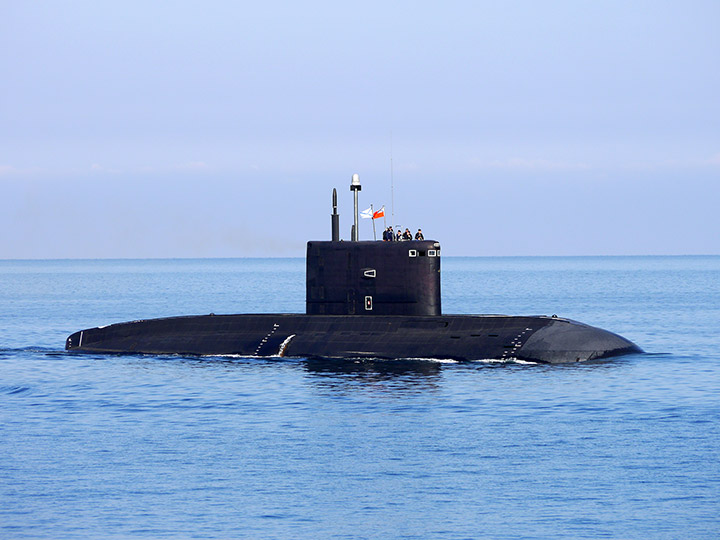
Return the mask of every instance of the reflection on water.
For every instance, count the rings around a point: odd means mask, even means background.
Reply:
[[[309,380],[314,384],[324,388],[343,389],[362,389],[381,388],[403,393],[414,392],[424,392],[437,389],[441,383],[442,371],[442,364],[436,362],[419,360],[325,359],[304,359],[301,364],[310,376]]]

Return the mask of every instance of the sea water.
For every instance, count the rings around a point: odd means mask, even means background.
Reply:
[[[614,331],[636,342],[647,352],[590,364],[550,366],[492,362],[372,361],[185,357],[179,356],[68,354],[63,349],[66,336],[79,329],[135,319],[186,314],[304,311],[304,260],[298,259],[54,261],[0,261],[0,538],[496,538],[718,538],[720,528],[720,257],[447,258],[441,262],[444,313],[556,314]]]

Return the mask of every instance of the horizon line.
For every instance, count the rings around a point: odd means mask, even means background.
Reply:
[[[234,260],[257,259],[305,259],[305,256],[292,256],[268,255],[266,256],[232,256],[188,257],[184,256],[178,257],[63,257],[43,258],[39,257],[25,258],[8,258],[0,257],[0,262],[29,262],[52,261],[160,261],[183,260]],[[507,259],[514,258],[644,258],[661,257],[666,258],[697,257],[720,257],[720,254],[704,253],[689,253],[687,254],[627,254],[603,255],[599,254],[571,255],[443,255],[443,258],[503,258]]]

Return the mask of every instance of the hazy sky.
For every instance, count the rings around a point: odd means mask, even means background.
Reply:
[[[307,239],[329,239],[331,190],[338,187],[342,236],[349,238],[352,203],[349,185],[352,172],[361,174],[361,205],[391,208],[390,173],[393,162],[395,223],[441,241],[446,255],[545,255],[720,254],[720,1],[639,1],[303,2],[0,1],[0,258],[303,256]],[[361,238],[373,238],[370,220],[362,221]]]

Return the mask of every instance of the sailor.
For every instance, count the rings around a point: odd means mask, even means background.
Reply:
[[[392,226],[389,226],[388,229],[388,241],[394,241],[395,239],[395,235]]]
[[[402,234],[401,229],[399,226],[396,237],[396,241],[401,241],[403,240],[403,236]]]
[[[412,233],[408,230],[410,229],[406,228],[402,236],[402,239],[405,240],[412,240]]]
[[[417,232],[415,235],[415,240],[424,240],[424,236],[420,228]]]

